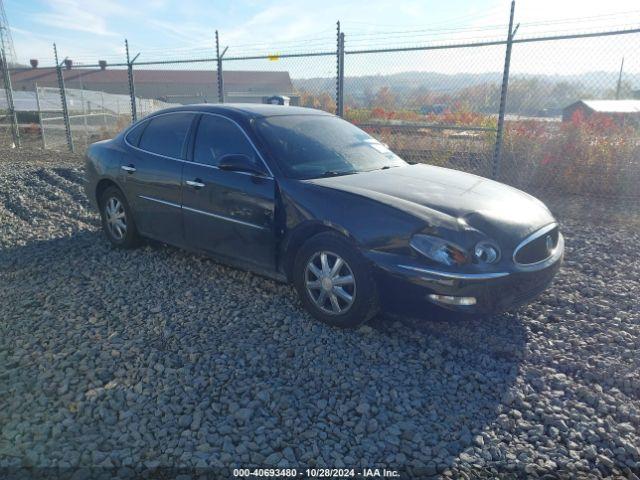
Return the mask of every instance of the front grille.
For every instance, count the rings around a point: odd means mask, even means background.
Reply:
[[[559,235],[559,230],[557,225],[553,225],[552,228],[546,227],[533,234],[522,242],[517,248],[514,254],[514,261],[519,264],[525,265],[537,263],[543,261],[551,256],[558,243]]]

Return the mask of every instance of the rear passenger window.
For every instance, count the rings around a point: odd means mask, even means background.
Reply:
[[[128,143],[132,145],[137,147],[139,143],[142,134],[148,122],[144,121],[146,122],[141,122],[136,126],[126,135],[126,139]]]
[[[182,152],[186,137],[194,115],[189,113],[173,113],[158,116],[150,120],[149,124],[143,133],[140,141],[139,148],[154,153],[178,159],[182,159]]]
[[[200,121],[196,138],[194,154],[194,161],[206,165],[217,166],[222,156],[229,154],[244,154],[256,161],[256,155],[252,146],[240,128],[231,121],[220,117],[209,115],[203,115]]]

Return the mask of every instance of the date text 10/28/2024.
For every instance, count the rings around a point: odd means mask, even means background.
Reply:
[[[291,478],[299,477],[306,478],[346,478],[350,477],[355,478],[400,478],[398,470],[371,468],[357,469],[344,469],[346,468],[332,469],[315,468],[300,470],[289,468],[273,468],[243,469],[233,469],[233,477],[244,477]]]

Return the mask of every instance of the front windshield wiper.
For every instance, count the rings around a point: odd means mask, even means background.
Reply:
[[[379,170],[385,170],[398,167],[402,165],[386,165],[381,167],[372,169],[366,171],[369,172]]]
[[[323,177],[328,177],[337,176],[348,175],[357,173],[357,171],[353,170],[346,171],[342,171],[328,170],[330,171],[326,171],[320,176]]]

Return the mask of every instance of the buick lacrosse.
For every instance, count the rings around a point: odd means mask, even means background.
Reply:
[[[368,320],[381,309],[391,310],[407,302],[418,301],[466,313],[491,313],[529,302],[548,286],[561,264],[565,244],[557,223],[543,203],[522,191],[478,176],[435,166],[407,163],[370,135],[336,116],[310,109],[283,106],[226,104],[222,105],[190,105],[157,112],[135,123],[113,139],[95,143],[87,149],[87,196],[100,213],[107,240],[117,247],[132,248],[143,236],[209,255],[220,262],[293,284],[305,308],[316,318],[333,326],[354,327]]]

